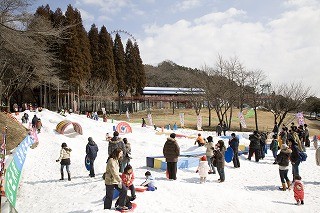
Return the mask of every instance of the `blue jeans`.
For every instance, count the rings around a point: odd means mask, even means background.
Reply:
[[[217,170],[220,177],[220,181],[224,181],[225,179],[224,167],[217,167]]]
[[[292,168],[293,180],[295,180],[295,178],[294,177],[298,175],[299,175],[299,169],[300,161],[299,160],[294,164],[292,164]]]
[[[277,154],[278,150],[277,149],[273,149],[272,151],[274,159],[275,158],[276,159],[277,158]]]
[[[214,173],[216,173],[215,168],[212,163],[212,158],[209,156],[207,156],[207,160],[210,170]]]

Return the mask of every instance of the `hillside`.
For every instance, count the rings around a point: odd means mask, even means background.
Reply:
[[[3,112],[1,112],[0,115],[0,127],[2,131],[7,125],[7,144],[6,149],[8,150],[6,151],[11,150],[14,148],[24,139],[28,132],[26,128],[15,121],[14,120],[14,119],[9,117],[8,115]]]

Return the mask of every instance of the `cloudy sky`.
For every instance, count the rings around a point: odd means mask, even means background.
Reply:
[[[214,67],[218,56],[221,55],[226,59],[237,57],[248,70],[261,69],[272,84],[279,84],[285,82],[291,83],[302,82],[306,87],[310,86],[314,94],[320,98],[320,0],[314,0],[58,0],[52,1],[38,0],[35,5],[49,4],[53,11],[59,6],[64,12],[69,3],[80,11],[87,31],[94,22],[99,28],[104,24],[110,32],[116,30],[125,30],[134,36],[140,48],[143,63],[155,65],[165,60],[170,60],[180,65],[195,68],[201,68],[205,66]],[[127,36],[119,34],[123,39]]]

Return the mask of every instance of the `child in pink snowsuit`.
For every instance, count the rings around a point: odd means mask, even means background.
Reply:
[[[293,185],[294,197],[297,202],[297,205],[303,205],[304,203],[304,188],[303,184],[301,180],[301,178],[298,174],[296,177],[295,175],[295,179]]]

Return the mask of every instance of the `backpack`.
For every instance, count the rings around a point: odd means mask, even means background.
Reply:
[[[307,157],[308,157],[306,153],[307,152],[298,151],[298,154],[300,162],[306,161]]]

